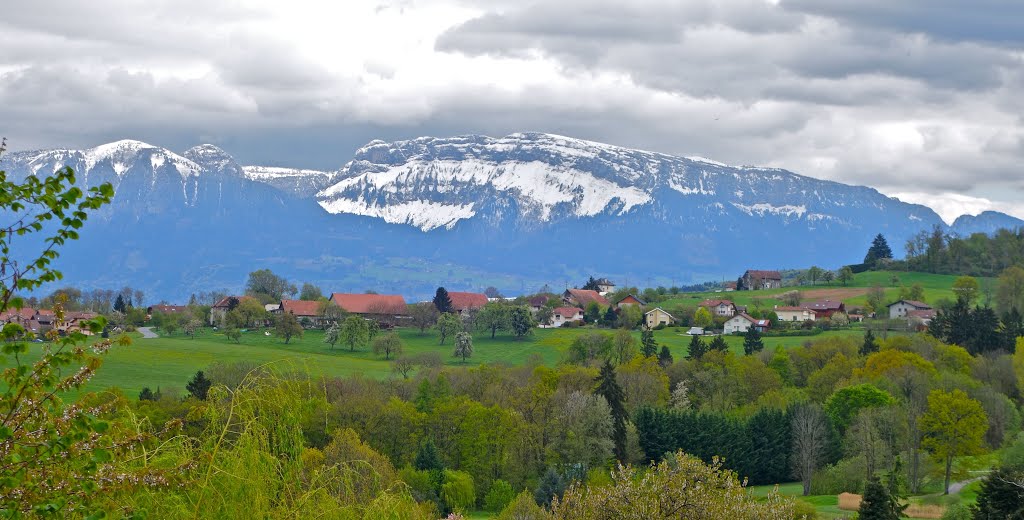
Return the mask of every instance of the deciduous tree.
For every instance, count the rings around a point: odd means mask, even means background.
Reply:
[[[458,332],[455,336],[455,348],[453,354],[454,357],[461,357],[464,364],[469,356],[470,358],[473,353],[472,335],[466,332]]]
[[[270,269],[262,269],[249,273],[246,285],[246,294],[255,297],[262,303],[273,303],[279,301],[287,296],[293,296],[297,291],[296,287],[284,278],[275,274]]]
[[[474,321],[474,325],[481,330],[490,331],[492,340],[498,330],[508,330],[510,327],[510,310],[509,306],[502,302],[489,302],[480,309]]]
[[[791,460],[792,460],[794,476],[802,482],[803,496],[809,496],[813,477],[821,465],[824,459],[828,442],[828,431],[824,413],[816,404],[802,404],[795,407],[792,412],[792,422],[791,426],[793,442]]]
[[[373,340],[373,352],[378,355],[384,354],[386,360],[390,359],[392,355],[399,356],[404,351],[403,344],[398,334],[391,332],[378,337]]]
[[[365,345],[369,339],[369,327],[366,320],[359,316],[351,315],[342,322],[340,334],[342,342],[346,344],[350,347],[350,351],[355,351],[356,347]]]
[[[923,446],[937,458],[945,463],[944,493],[948,495],[953,458],[962,455],[979,454],[983,448],[982,441],[988,425],[988,419],[980,402],[968,397],[964,392],[957,388],[949,392],[934,390],[929,394],[927,410],[921,419],[921,426],[925,435]]]
[[[433,303],[425,302],[423,303],[418,303],[408,306],[408,311],[411,318],[412,325],[418,328],[422,335],[428,328],[433,327],[439,317],[439,313],[436,307]]]
[[[291,338],[296,336],[301,338],[304,332],[304,330],[295,315],[289,312],[283,312],[277,316],[275,323],[275,335],[285,340],[285,344],[289,343]]]
[[[443,345],[448,337],[453,337],[459,332],[463,331],[463,324],[460,317],[451,313],[442,313],[438,319],[436,325],[439,335],[439,344]]]
[[[513,306],[509,311],[509,325],[510,329],[516,338],[520,339],[528,335],[532,334],[533,330],[537,325],[530,310],[524,306]]]

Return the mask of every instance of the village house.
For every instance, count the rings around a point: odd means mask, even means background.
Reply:
[[[846,308],[843,302],[826,299],[822,300],[804,303],[803,306],[815,312],[818,318],[831,318],[834,313],[846,313]]]
[[[189,312],[188,306],[162,304],[158,304],[147,307],[146,311],[147,315],[151,317],[156,311],[164,314],[177,314]]]
[[[771,324],[770,320],[759,320],[752,317],[745,313],[740,313],[724,323],[724,334],[745,333],[752,327],[759,332],[765,332],[770,328]]]
[[[582,322],[584,318],[583,310],[576,307],[566,307],[556,307],[553,311],[551,321],[551,327],[560,327],[567,322]]]
[[[779,271],[761,270],[747,270],[742,277],[742,284],[744,289],[749,290],[758,290],[780,288],[782,285],[782,277]]]
[[[210,325],[216,326],[224,323],[227,313],[244,300],[255,300],[255,298],[248,296],[225,296],[213,305],[210,310]]]
[[[732,292],[736,290],[737,286],[737,282],[733,281],[728,281],[730,282],[725,282],[723,285],[723,290],[726,292]]]
[[[393,319],[406,315],[406,303],[403,297],[399,295],[333,293],[329,301],[339,306],[348,313],[355,314],[365,317],[370,317],[382,319]]]
[[[699,307],[707,308],[712,315],[726,317],[732,317],[737,313],[737,309],[734,303],[729,300],[709,299],[703,301],[698,304]]]
[[[616,304],[616,307],[620,308],[627,307],[631,306],[640,307],[646,306],[646,302],[634,294],[630,294],[619,300]]]
[[[464,318],[468,318],[472,312],[478,310],[488,303],[488,299],[486,295],[481,293],[461,292],[449,291],[448,295],[451,302],[453,310],[460,314]]]
[[[567,289],[563,294],[563,302],[568,305],[575,306],[585,309],[591,302],[597,303],[599,307],[605,308],[611,304],[600,294],[597,291],[581,289]]]
[[[324,318],[318,313],[319,306],[319,302],[315,301],[293,300],[281,300],[277,313],[288,313],[292,314],[306,327],[320,327]]]
[[[612,292],[614,292],[616,285],[610,281],[606,278],[602,278],[595,281],[598,288],[598,292],[602,295],[606,295]]]
[[[909,313],[913,311],[931,311],[932,307],[923,302],[911,300],[900,300],[888,305],[890,319],[898,319],[908,317]]]
[[[532,296],[528,301],[528,303],[533,314],[536,315],[542,308],[546,306],[548,301],[548,297],[543,295]]]
[[[66,334],[74,332],[80,332],[88,336],[94,335],[88,328],[83,326],[83,322],[93,320],[99,316],[97,313],[84,311],[85,312],[69,312],[65,313],[63,322],[55,323],[54,329],[62,334]]]
[[[790,306],[777,306],[773,309],[781,322],[803,322],[809,320],[817,320],[817,315],[815,311],[806,307]]]
[[[652,329],[660,325],[668,326],[676,321],[673,316],[659,307],[651,310],[644,314],[644,323],[647,328]]]

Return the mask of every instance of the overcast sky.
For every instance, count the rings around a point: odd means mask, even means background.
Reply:
[[[12,149],[87,147],[122,138],[138,139],[180,151],[204,141],[220,145],[242,163],[336,169],[368,140],[480,133],[497,136],[519,131],[543,131],[667,153],[704,156],[728,163],[779,166],[810,176],[870,186],[909,201],[929,204],[947,219],[995,208],[1024,218],[1024,2],[1017,0],[700,0],[686,1],[514,0],[274,1],[160,0],[36,0],[5,5],[0,16],[0,130]]]

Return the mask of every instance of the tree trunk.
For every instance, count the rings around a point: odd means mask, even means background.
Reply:
[[[806,476],[803,480],[803,496],[809,496],[810,494],[811,478]]]
[[[950,480],[952,459],[953,459],[952,455],[947,455],[946,460],[945,472],[944,487],[944,495],[949,495]]]
[[[917,494],[919,491],[919,477],[920,457],[919,450],[912,448],[911,451],[910,478],[910,488],[911,494]]]

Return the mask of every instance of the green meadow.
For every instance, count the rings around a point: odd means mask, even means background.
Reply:
[[[103,365],[84,390],[97,390],[117,386],[132,396],[144,387],[181,390],[192,375],[216,362],[229,363],[243,361],[276,365],[282,369],[305,371],[315,375],[336,376],[360,375],[373,378],[395,377],[391,362],[373,353],[368,346],[352,351],[339,343],[333,350],[323,342],[323,331],[307,330],[302,338],[294,338],[287,344],[280,338],[265,335],[265,331],[244,332],[238,345],[217,332],[207,328],[197,333],[194,339],[178,332],[172,336],[146,339],[133,332],[131,345],[113,347],[103,358]],[[430,330],[422,334],[416,329],[401,328],[397,330],[403,342],[406,356],[435,351],[448,366],[471,366],[486,364],[522,365],[533,358],[550,367],[560,362],[569,346],[578,335],[596,330],[587,328],[535,329],[531,336],[521,339],[499,334],[495,339],[482,332],[473,333],[474,355],[465,363],[452,356],[452,339],[440,346],[437,334]],[[816,336],[763,338],[766,349],[796,347],[807,341],[832,336],[860,337],[862,331],[854,329],[824,332]],[[691,338],[685,334],[686,329],[672,327],[654,332],[656,341],[667,346],[677,359],[685,356]],[[726,340],[733,352],[741,353],[743,337],[727,335]],[[38,351],[42,345],[34,343],[29,348]]]
[[[901,286],[910,287],[916,284],[923,288],[926,302],[935,303],[944,299],[955,300],[955,295],[950,288],[958,276],[913,272],[871,271],[854,275],[854,279],[846,285],[834,281],[829,284],[819,281],[814,285],[807,285],[766,290],[750,291],[686,293],[657,304],[666,309],[674,307],[695,307],[703,299],[728,299],[739,305],[755,308],[769,309],[776,305],[784,305],[779,299],[781,294],[794,290],[802,291],[804,301],[823,299],[843,300],[848,306],[858,307],[864,305],[868,289],[877,286],[884,288],[886,302],[898,300]],[[986,278],[978,278],[984,295],[986,285],[994,290],[994,279]]]

